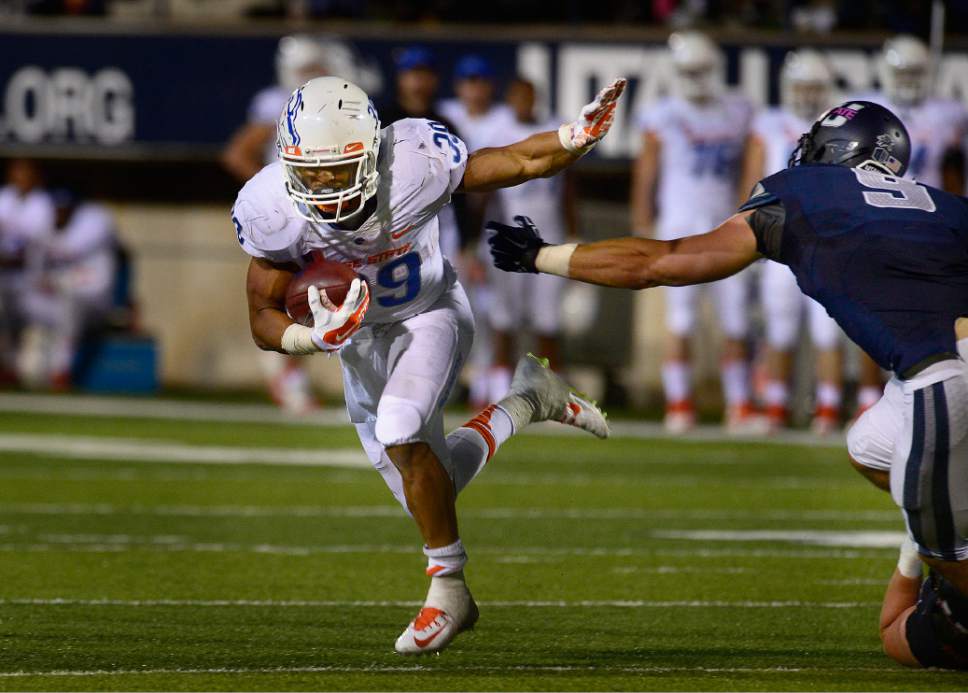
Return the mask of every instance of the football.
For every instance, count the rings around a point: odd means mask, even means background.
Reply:
[[[315,260],[293,276],[288,286],[286,296],[286,310],[290,318],[296,322],[308,326],[313,326],[313,318],[309,308],[307,291],[310,285],[315,285],[321,292],[325,292],[329,299],[338,307],[342,304],[350,287],[352,280],[358,276],[352,269],[341,263],[324,260]]]

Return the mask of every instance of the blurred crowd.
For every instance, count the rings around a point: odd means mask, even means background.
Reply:
[[[867,94],[838,94],[834,76],[821,53],[805,48],[789,53],[781,71],[781,104],[757,112],[745,98],[726,87],[723,54],[702,32],[674,32],[667,45],[676,77],[671,92],[636,115],[643,146],[631,173],[630,226],[635,233],[669,239],[706,231],[731,214],[758,180],[784,167],[799,138],[818,114],[847,98],[862,98],[886,104],[910,124],[914,148],[910,175],[929,184],[965,193],[964,141],[968,127],[968,114],[962,104],[932,97],[930,54],[922,40],[900,35],[885,43],[879,63],[881,91]],[[704,294],[713,300],[723,339],[720,356],[724,427],[737,434],[779,430],[790,424],[797,349],[804,345],[813,355],[813,429],[827,434],[880,398],[883,375],[873,362],[861,357],[855,402],[844,402],[844,335],[820,306],[802,296],[789,270],[766,260],[738,276],[703,287],[668,288],[665,292],[665,346],[660,370],[666,405],[665,426],[681,433],[695,426],[697,408],[692,359],[699,301]],[[563,284],[555,276],[508,275],[491,269],[482,241],[482,224],[490,218],[510,223],[515,215],[529,215],[551,243],[578,236],[576,188],[565,174],[489,195],[459,196],[440,217],[441,243],[469,290],[479,329],[471,360],[470,403],[488,402],[507,389],[514,360],[528,346],[549,357],[556,368],[562,366],[559,344]],[[431,48],[415,45],[397,49],[394,95],[377,108],[384,126],[407,116],[434,119],[465,140],[469,151],[511,143],[564,122],[561,118],[537,113],[535,85],[521,77],[501,81],[485,55],[466,54],[444,75]],[[225,147],[223,163],[242,183],[275,157],[274,128],[289,92],[310,77],[329,73],[356,79],[351,46],[306,35],[283,38],[277,56],[278,84],[254,95],[248,121]],[[315,406],[308,380],[297,359],[271,354],[264,356],[270,389],[279,403],[297,412]],[[437,95],[443,80],[452,80],[455,98],[441,100]]]
[[[185,19],[202,17],[217,18],[355,19],[376,21],[504,23],[510,21],[521,23],[599,23],[629,25],[655,25],[676,27],[701,23],[719,27],[785,28],[822,34],[833,29],[926,32],[930,21],[931,0],[894,0],[888,3],[869,0],[642,0],[608,0],[594,3],[568,2],[550,3],[534,0],[502,0],[474,5],[453,0],[429,0],[425,2],[402,2],[398,0],[0,0],[0,12],[47,16],[76,15]],[[949,0],[950,26],[965,26],[968,19],[968,1]]]
[[[17,384],[31,389],[66,390],[83,365],[80,358],[83,342],[96,339],[107,328],[129,329],[133,320],[127,298],[126,257],[118,243],[113,216],[104,206],[77,198],[69,189],[47,187],[39,163],[26,159],[12,159],[7,163],[4,187],[0,188],[0,384]]]

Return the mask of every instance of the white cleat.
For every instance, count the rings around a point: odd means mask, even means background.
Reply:
[[[433,578],[427,601],[415,618],[397,639],[395,645],[395,651],[402,655],[416,655],[440,652],[450,644],[458,634],[466,630],[472,629],[479,616],[479,610],[463,580],[450,579],[445,590],[436,590],[438,580],[449,580],[445,578]]]
[[[600,438],[608,438],[609,430],[606,415],[594,401],[576,392],[559,376],[549,368],[547,360],[528,354],[520,359],[514,372],[509,395],[517,395],[529,401],[533,406],[532,423],[544,421],[555,421],[584,430]]]

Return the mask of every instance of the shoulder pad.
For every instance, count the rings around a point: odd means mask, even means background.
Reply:
[[[298,239],[306,223],[294,214],[291,203],[285,194],[278,162],[264,168],[242,188],[232,209],[232,219],[240,245],[250,255],[264,257],[281,252],[291,247]]]

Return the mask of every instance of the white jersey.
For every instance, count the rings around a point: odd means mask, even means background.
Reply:
[[[787,110],[775,107],[766,109],[757,114],[752,125],[752,134],[756,135],[762,142],[764,147],[764,169],[762,177],[766,177],[786,168],[791,154],[797,146],[800,136],[809,130],[812,124]]]
[[[248,123],[270,127],[274,130],[291,94],[283,87],[277,85],[262,89],[253,98],[250,104],[248,114]],[[277,153],[275,137],[271,137],[263,153],[263,162],[268,165],[277,159]]]
[[[503,104],[495,105],[483,115],[475,116],[469,115],[463,104],[458,99],[449,99],[439,102],[438,107],[440,114],[449,120],[457,129],[466,143],[468,151],[473,152],[482,148],[507,144],[517,140],[508,140],[505,133],[516,122],[513,113],[507,105]]]
[[[559,174],[549,178],[536,178],[513,187],[503,188],[497,191],[502,215],[508,224],[516,214],[530,216],[541,231],[544,238],[551,243],[560,243],[564,241],[565,227],[563,198],[564,190],[564,174]],[[557,130],[560,121],[552,120],[533,123],[521,122],[515,119],[504,131],[503,141],[492,142],[487,146],[502,146],[523,140],[537,133]]]
[[[45,236],[54,227],[55,215],[54,206],[49,194],[42,190],[33,190],[23,196],[12,186],[0,187],[0,255],[16,255],[23,252],[29,244]]]
[[[907,107],[894,104],[881,93],[864,95],[860,98],[880,104],[894,112],[906,126],[911,140],[911,156],[905,177],[942,189],[942,165],[945,152],[951,147],[964,147],[968,128],[968,109],[959,101],[937,98],[929,98],[914,106]]]
[[[115,267],[115,227],[113,218],[108,210],[98,204],[86,203],[78,206],[64,228],[48,236],[41,244],[44,265],[58,286],[73,295],[94,299],[107,299],[114,281]]]
[[[676,97],[667,97],[645,110],[639,117],[640,128],[656,135],[661,143],[657,202],[658,206],[658,233],[661,238],[668,239],[699,233],[715,226],[734,212],[737,204],[737,180],[743,151],[751,120],[752,110],[748,100],[738,95],[728,93],[720,95],[701,105]]]
[[[430,122],[423,119],[403,119],[382,130],[378,169],[380,178],[375,212],[356,230],[339,229],[327,224],[310,222],[301,217],[286,192],[281,164],[269,164],[241,189],[232,212],[240,244],[247,253],[279,264],[294,263],[304,267],[312,255],[347,264],[366,279],[372,296],[365,323],[387,323],[405,319],[428,309],[456,279],[439,248],[437,212],[446,204],[462,179],[467,160],[466,146],[458,137],[432,129]]]

